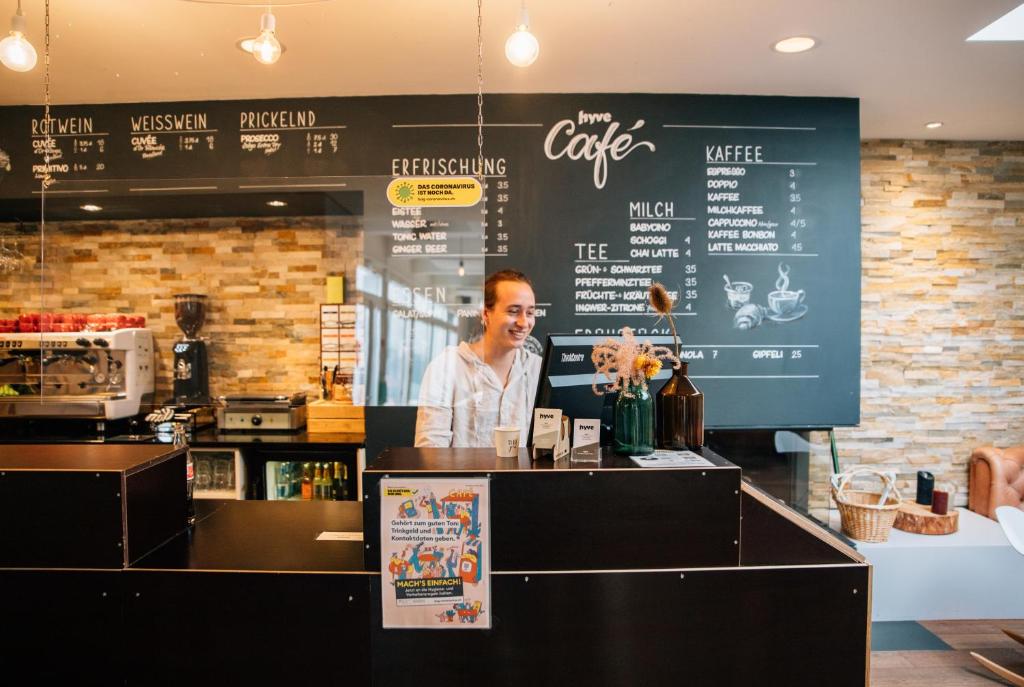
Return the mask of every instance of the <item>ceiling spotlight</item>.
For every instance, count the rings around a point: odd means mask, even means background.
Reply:
[[[80,209],[89,212],[97,212],[103,210],[102,206],[97,205],[89,203],[90,204],[84,204],[80,206]]]
[[[925,124],[926,128],[935,129],[939,128],[943,126],[943,122],[939,121],[932,121]]]
[[[466,273],[463,260],[461,259],[460,259],[457,273],[459,277],[464,277]]]
[[[275,35],[276,19],[272,13],[268,11],[261,16],[260,33],[252,42],[251,51],[256,60],[262,64],[273,64],[280,58],[282,47]]]
[[[19,0],[16,13],[11,20],[11,29],[9,35],[0,41],[0,62],[6,67],[17,72],[28,72],[37,64],[37,53],[29,41],[24,38],[26,24]]]
[[[797,36],[784,39],[777,42],[772,46],[774,50],[781,53],[798,53],[807,51],[815,47],[817,41],[813,38],[808,36]]]
[[[279,200],[271,200],[267,201],[266,205],[277,208],[287,206],[287,202]]]
[[[507,40],[505,46],[505,55],[512,64],[519,67],[526,67],[531,65],[537,58],[539,54],[539,43],[537,39],[529,30],[529,18],[524,0],[515,32]]]

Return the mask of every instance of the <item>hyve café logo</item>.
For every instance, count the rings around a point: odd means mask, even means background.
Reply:
[[[545,139],[544,150],[546,157],[551,160],[556,160],[564,156],[572,160],[586,160],[593,163],[593,181],[596,189],[603,189],[607,180],[609,167],[609,158],[614,161],[621,160],[639,148],[645,148],[652,152],[656,149],[652,142],[644,140],[634,140],[634,134],[645,125],[644,119],[637,119],[626,131],[621,131],[620,123],[613,120],[611,112],[591,113],[579,110],[576,119],[564,119],[555,124],[549,131]]]

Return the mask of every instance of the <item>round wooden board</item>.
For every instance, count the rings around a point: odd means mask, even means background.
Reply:
[[[929,506],[925,506],[912,502],[905,502],[900,505],[899,511],[893,526],[898,529],[916,534],[933,535],[943,535],[958,532],[958,512],[954,509],[943,515],[932,513]]]

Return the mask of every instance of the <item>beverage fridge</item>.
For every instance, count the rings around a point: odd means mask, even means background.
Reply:
[[[328,500],[334,501],[347,500],[357,500],[356,487],[346,463],[339,461],[267,460],[265,470],[266,496],[267,500],[290,500],[297,501]]]

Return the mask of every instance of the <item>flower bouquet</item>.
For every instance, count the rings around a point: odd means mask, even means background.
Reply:
[[[646,455],[654,450],[654,403],[648,389],[648,381],[660,372],[666,361],[673,367],[679,367],[679,359],[666,347],[653,345],[648,341],[638,342],[631,328],[623,327],[621,340],[607,339],[593,347],[591,358],[595,367],[595,371],[592,387],[595,394],[600,395],[609,392],[618,392],[615,408],[615,451],[626,455]],[[607,381],[602,383],[599,379],[602,374]]]

